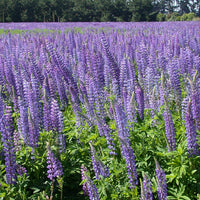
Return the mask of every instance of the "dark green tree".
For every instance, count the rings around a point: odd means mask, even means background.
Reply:
[[[152,0],[131,0],[129,3],[129,10],[132,14],[131,22],[132,21],[151,21],[156,20],[154,19],[156,18],[151,16],[155,13],[153,13],[153,4]]]

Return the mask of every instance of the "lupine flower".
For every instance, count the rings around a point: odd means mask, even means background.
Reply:
[[[139,84],[138,84],[135,92],[136,96],[136,100],[138,105],[138,110],[139,116],[141,120],[144,120],[144,95],[143,90]]]
[[[198,155],[199,153],[199,151],[197,149],[199,145],[197,143],[197,136],[195,127],[195,123],[192,115],[191,106],[191,101],[189,101],[187,109],[185,113],[185,119],[186,129],[187,141],[188,151],[189,155]]]
[[[167,200],[167,189],[166,176],[164,170],[162,169],[157,161],[155,161],[156,163],[156,168],[155,170],[157,178],[157,187],[158,199],[161,200]]]
[[[166,100],[165,102],[165,109],[164,113],[165,127],[167,141],[168,151],[174,151],[175,149],[175,132],[174,125],[171,113],[168,107],[167,102]]]
[[[128,127],[127,122],[126,116],[123,110],[121,105],[115,104],[115,120],[117,124],[118,128],[118,134],[120,142],[121,152],[123,157],[126,161],[126,162],[128,173],[129,182],[131,186],[130,186],[131,188],[138,184],[136,168],[135,162],[135,158],[132,147],[131,148],[130,138],[129,140],[130,135]]]
[[[88,172],[87,168],[82,165],[81,168],[81,177],[82,181],[84,180],[85,182],[83,184],[83,190],[85,195],[88,195],[90,200],[100,200],[99,197],[99,195],[96,187],[93,182],[87,174]]]
[[[91,151],[91,155],[93,167],[95,174],[96,178],[99,180],[100,180],[100,176],[98,175],[102,175],[104,178],[109,176],[110,175],[108,167],[107,167],[97,158],[95,150],[91,143],[90,142]]]
[[[4,106],[3,102],[1,98],[1,95],[0,98],[0,123],[4,113]]]
[[[104,33],[102,33],[101,38],[101,43],[103,47],[103,49],[105,53],[106,57],[108,60],[108,65],[110,66],[111,70],[112,77],[117,80],[118,84],[119,82],[120,72],[119,68],[116,63],[113,56],[112,55],[109,49],[109,46]]]
[[[63,127],[63,119],[62,114],[59,108],[59,104],[58,104],[57,100],[53,99],[51,101],[51,123],[53,131],[60,133],[62,131]]]
[[[15,150],[16,152],[20,150],[21,150],[21,146],[20,141],[21,137],[20,139],[20,133],[16,131],[14,131],[13,134],[13,139]]]
[[[131,122],[137,122],[137,118],[136,114],[137,116],[136,105],[135,106],[136,102],[134,91],[131,96],[131,94],[128,95],[127,99],[128,103],[127,104],[127,108],[128,120]]]
[[[141,196],[140,200],[153,200],[152,185],[150,180],[144,172],[143,175],[143,183],[141,183]]]
[[[12,114],[12,110],[10,106],[6,106],[5,111],[5,113],[2,119],[2,122],[0,126],[2,138],[4,154],[5,158],[5,163],[6,169],[5,167],[6,173],[6,178],[7,184],[14,184],[16,181],[16,166],[15,155],[14,150],[15,152],[13,141],[13,131],[14,133]]]
[[[171,85],[173,88],[176,100],[175,98],[175,100],[179,102],[180,104],[181,100],[181,87],[180,83],[179,76],[177,69],[178,64],[177,61],[178,60],[172,59],[172,62],[170,63],[169,70],[170,79]]]
[[[25,174],[25,176],[27,176],[27,172],[26,168],[22,166],[17,164],[16,166],[16,170],[19,175],[22,176]]]
[[[199,89],[196,83],[197,75],[198,71],[197,71],[194,76],[193,81],[192,81],[188,78],[189,81],[191,86],[191,96],[190,94],[191,102],[192,110],[193,118],[195,119],[196,125],[196,129],[199,130],[200,130],[200,100]]]
[[[112,131],[106,123],[104,119],[100,118],[96,115],[97,125],[100,136],[105,136],[107,143],[108,147],[111,151],[110,154],[112,155],[116,155],[115,150],[116,150],[115,145],[113,141],[112,135]]]
[[[43,104],[43,117],[44,127],[45,131],[49,131],[52,130],[51,116],[51,106],[50,102],[49,102],[46,94],[46,90],[44,89]]]
[[[79,100],[77,94],[76,94],[74,89],[71,87],[69,87],[69,92],[70,90],[72,104],[73,112],[74,112],[76,116],[76,120],[77,126],[78,126],[82,125],[84,120],[83,119],[83,118],[80,113],[82,113],[82,111],[79,105]]]
[[[60,161],[56,158],[55,157],[49,146],[49,144],[47,144],[47,166],[48,172],[47,170],[48,176],[48,178],[52,181],[54,182],[56,177],[61,177],[63,174],[63,169],[61,164]]]
[[[66,148],[65,137],[65,135],[63,134],[59,134],[58,137],[59,143],[60,153],[64,152]]]

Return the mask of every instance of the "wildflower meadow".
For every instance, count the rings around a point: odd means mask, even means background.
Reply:
[[[200,200],[200,90],[200,22],[163,22],[119,23],[16,23],[0,24],[0,196],[0,200],[131,200]]]

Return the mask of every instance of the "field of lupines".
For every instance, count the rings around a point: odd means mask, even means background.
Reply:
[[[74,200],[84,199],[97,200],[167,200],[191,200],[200,199],[200,141],[199,137],[200,131],[200,26],[199,22],[169,22],[165,23],[84,23],[0,24],[0,155],[0,199],[11,200],[26,200],[30,199],[41,200],[63,199]]]

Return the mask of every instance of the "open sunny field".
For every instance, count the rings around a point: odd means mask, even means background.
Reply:
[[[200,99],[200,22],[159,22],[155,23],[18,23],[0,24],[0,200],[43,200],[47,199],[76,200],[134,200],[191,200],[200,199]]]

